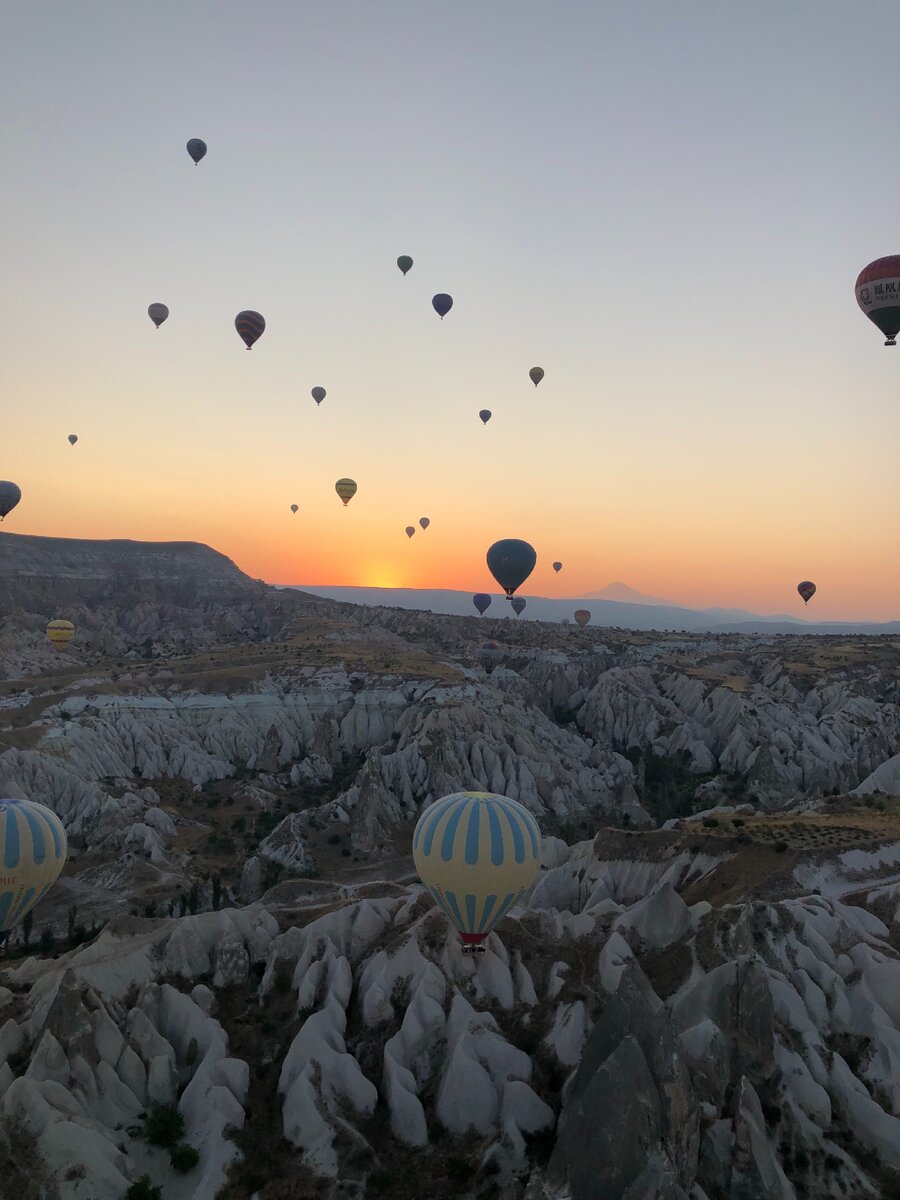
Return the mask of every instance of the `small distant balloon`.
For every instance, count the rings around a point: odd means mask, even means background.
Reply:
[[[236,316],[234,324],[239,335],[249,351],[262,334],[267,326],[264,317],[254,310],[243,310]]]
[[[300,507],[296,504],[291,504],[290,508],[292,513],[295,514],[298,512],[299,508]]]
[[[817,588],[814,582],[806,580],[799,583],[796,590],[807,605],[809,601],[816,592]]]
[[[473,595],[473,603],[481,616],[489,608],[492,602],[492,598],[489,594],[481,593]]]
[[[312,388],[311,395],[318,407],[325,398],[327,393],[325,388],[319,386]]]
[[[148,308],[148,314],[157,329],[169,317],[169,309],[164,303],[151,303]]]
[[[20,488],[13,482],[0,480],[0,522],[17,506],[21,499],[22,494]]]
[[[591,614],[589,610],[583,609],[578,609],[573,614],[575,622],[583,629],[591,620]]]
[[[407,534],[408,538],[412,538],[416,531],[414,526],[407,526],[405,530],[406,534]]]
[[[335,485],[335,490],[346,507],[357,491],[357,485],[354,480],[347,478],[342,478],[337,481]]]
[[[419,520],[419,524],[422,529],[425,530],[429,527],[430,523],[430,519],[427,517],[421,517]]]
[[[433,307],[442,320],[451,309],[453,305],[453,299],[449,294],[439,293],[434,296],[432,302]]]
[[[518,617],[524,611],[527,602],[524,598],[518,597],[513,597],[511,600],[511,606]]]
[[[900,331],[900,255],[891,255],[873,261],[860,272],[855,285],[855,293],[859,307],[885,336],[885,346],[896,346],[897,335]]]
[[[500,645],[494,641],[485,641],[478,649],[478,658],[481,663],[489,673],[502,661],[504,653]]]
[[[198,165],[200,160],[207,154],[207,146],[205,142],[197,138],[191,138],[186,145],[187,152],[193,161],[195,165]]]
[[[413,258],[407,255],[400,255],[397,260],[397,265],[404,277],[413,266]]]
[[[561,571],[563,564],[557,561],[558,562],[553,562],[552,567],[555,572],[558,573]]]
[[[67,439],[70,445],[74,446],[78,440],[78,435],[74,434],[70,434]]]
[[[536,388],[544,377],[544,370],[539,367],[532,367],[529,372],[529,377]]]
[[[49,622],[46,631],[47,636],[56,651],[61,651],[73,639],[75,632],[75,627],[73,623],[66,620],[56,619]]]
[[[483,424],[487,424],[490,420],[492,416],[491,410],[484,409],[479,411],[479,416]]]
[[[487,565],[492,575],[504,590],[507,597],[511,597],[516,590],[531,574],[536,563],[536,552],[530,544],[518,539],[504,539],[492,545],[487,552]]]

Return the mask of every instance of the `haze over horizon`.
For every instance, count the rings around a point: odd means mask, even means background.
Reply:
[[[513,3],[433,9],[394,0],[384,6],[248,8],[228,0],[136,8],[89,1],[79,5],[9,9],[0,125],[6,168],[1,378],[5,404],[0,477],[20,483],[24,498],[0,531],[51,536],[204,541],[266,581],[497,591],[483,559],[493,540],[521,536],[536,546],[539,565],[523,590],[550,597],[583,596],[607,578],[689,608],[736,608],[822,620],[888,620],[900,617],[900,361],[856,308],[852,283],[867,261],[896,251],[899,165],[868,81],[894,79],[900,8],[854,8],[833,0],[734,7]],[[269,327],[249,355],[234,332],[233,316],[244,307],[262,311]],[[349,474],[360,486],[348,509],[334,495],[334,480]],[[188,137],[203,137],[210,152],[196,168],[184,150]],[[157,332],[145,313],[150,302],[165,301],[172,315]],[[440,290],[454,295],[454,309],[440,322],[429,301]],[[806,577],[820,589],[806,610],[794,589]],[[403,529],[426,514],[433,524],[408,540]],[[399,253],[416,260],[405,279],[394,265]],[[527,375],[536,364],[547,372],[536,390]],[[329,392],[320,408],[308,394],[318,384]]]

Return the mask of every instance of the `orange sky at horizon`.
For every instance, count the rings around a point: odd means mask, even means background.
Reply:
[[[673,603],[829,620],[900,620],[900,360],[856,308],[852,283],[866,261],[896,251],[896,158],[885,157],[881,127],[857,78],[892,71],[900,11],[854,23],[837,0],[783,7],[703,8],[538,4],[357,6],[352,24],[330,5],[277,6],[254,15],[251,51],[239,2],[112,9],[86,2],[83,8],[24,6],[9,14],[9,102],[0,108],[4,158],[17,182],[4,196],[4,290],[0,300],[0,477],[20,484],[24,498],[0,531],[50,536],[204,541],[248,572],[271,583],[495,590],[484,555],[496,539],[519,536],[535,545],[539,564],[521,594],[576,598],[617,581]],[[242,348],[232,320],[245,307],[263,312],[269,327],[250,354]],[[346,510],[333,491],[338,477],[355,477],[360,491]],[[208,140],[209,155],[195,168],[183,146],[194,135]],[[431,310],[431,295],[446,290],[456,302],[443,322]],[[155,331],[145,311],[156,300],[170,305],[170,319]],[[808,577],[819,592],[805,609],[795,586]],[[861,204],[859,180],[878,177],[879,191]],[[426,514],[433,524],[408,540],[403,528]],[[401,252],[415,259],[406,278],[394,265]],[[527,375],[538,364],[547,374],[536,390]],[[318,408],[309,393],[318,384],[329,394]]]

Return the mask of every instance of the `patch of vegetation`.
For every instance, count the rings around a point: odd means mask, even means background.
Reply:
[[[185,1125],[183,1117],[173,1105],[158,1105],[151,1109],[145,1118],[144,1127],[144,1135],[150,1144],[165,1148],[173,1148],[179,1143],[185,1132]]]
[[[131,1184],[122,1200],[162,1200],[162,1192],[159,1186],[153,1185],[148,1175],[145,1175]]]
[[[171,1148],[170,1153],[170,1161],[173,1168],[180,1174],[185,1174],[198,1165],[200,1154],[194,1147],[183,1142]]]

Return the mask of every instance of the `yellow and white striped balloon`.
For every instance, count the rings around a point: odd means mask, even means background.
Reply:
[[[65,830],[58,817],[49,808],[29,800],[0,799],[0,940],[40,901],[59,876],[66,861],[67,841]]]
[[[537,877],[541,858],[541,834],[535,818],[519,802],[493,793],[458,792],[434,802],[420,817],[413,836],[413,855],[417,872],[431,895],[452,922],[467,945],[476,946],[484,941],[498,920],[521,898]]]

